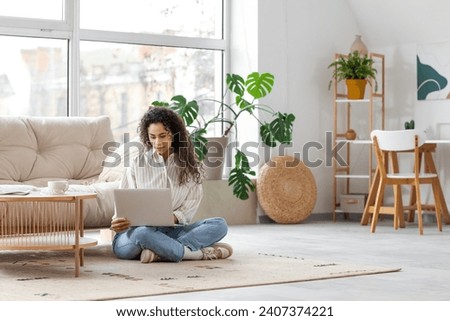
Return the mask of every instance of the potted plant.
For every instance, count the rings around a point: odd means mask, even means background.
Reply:
[[[269,73],[252,72],[245,79],[237,74],[226,74],[226,90],[221,101],[210,99],[202,99],[207,101],[211,101],[218,105],[217,113],[209,119],[204,118],[199,106],[200,101],[194,100],[189,101],[182,95],[173,96],[170,102],[156,101],[151,104],[155,106],[165,106],[174,110],[182,117],[190,131],[190,136],[195,147],[196,155],[202,161],[208,151],[208,142],[207,133],[208,127],[217,122],[228,124],[222,135],[227,137],[241,115],[245,113],[252,115],[259,124],[260,128],[259,133],[264,144],[273,148],[279,143],[291,144],[293,125],[295,115],[278,112],[266,105],[257,103],[257,100],[266,96],[271,92],[274,84],[274,76]],[[235,162],[228,178],[229,185],[233,187],[233,194],[243,200],[249,198],[249,190],[254,191],[256,186],[250,178],[256,174],[251,168],[247,157],[244,152],[236,147]],[[270,122],[263,120],[268,117],[270,118]]]
[[[374,89],[377,91],[377,86],[376,75],[377,71],[373,66],[374,61],[366,55],[361,56],[358,51],[354,51],[347,56],[341,55],[332,63],[327,68],[334,68],[332,76],[333,79],[329,81],[329,90],[333,81],[334,80],[338,82],[342,80],[346,80],[347,90],[348,99],[363,99],[366,86],[368,79],[371,86],[373,81],[375,85]]]
[[[404,126],[405,130],[414,129],[415,129],[415,121],[413,120],[409,121],[410,122],[406,121],[404,124]]]

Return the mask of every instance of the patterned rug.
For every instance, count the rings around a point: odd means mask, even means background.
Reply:
[[[22,251],[0,251],[0,300],[19,300],[23,301],[38,300],[107,300],[207,290],[320,280],[335,278],[350,277],[399,271],[399,268],[391,268],[357,265],[309,259],[300,257],[279,256],[268,253],[243,253],[236,249],[232,257],[226,260],[204,261],[185,261],[178,263],[161,262],[148,264],[142,264],[138,261],[119,260],[113,256],[110,245],[100,245],[94,248],[87,249],[85,253],[85,263],[78,278],[74,278],[74,258],[72,252],[44,251],[40,252]]]

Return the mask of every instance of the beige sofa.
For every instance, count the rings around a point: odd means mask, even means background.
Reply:
[[[107,152],[105,144],[113,142],[113,135],[111,130],[110,121],[107,116],[91,117],[21,117],[8,116],[0,118],[0,188],[13,184],[36,189],[46,188],[48,180],[61,179],[68,180],[70,185],[69,190],[76,191],[97,192],[97,199],[85,201],[85,226],[89,228],[109,227],[114,210],[113,189],[118,187],[119,170],[114,171],[114,179],[112,179],[112,168],[106,168],[101,179],[100,176],[104,168],[103,163]]]

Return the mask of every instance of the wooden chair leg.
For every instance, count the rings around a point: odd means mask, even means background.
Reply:
[[[383,201],[384,195],[385,184],[384,184],[383,180],[380,180],[379,186],[377,192],[374,209],[372,217],[371,228],[371,232],[374,233],[378,222],[379,214],[382,201]]]
[[[420,235],[423,235],[423,226],[422,207],[421,200],[419,183],[417,181],[415,182],[416,198],[417,210],[418,222],[418,226]]]
[[[394,229],[398,229],[398,227],[404,228],[405,226],[404,216],[403,209],[403,203],[402,198],[401,185],[397,184],[393,185],[394,195]]]
[[[376,198],[378,187],[379,189],[380,173],[378,168],[377,168],[375,173],[371,187],[366,202],[363,214],[361,220],[360,224],[363,225],[368,225],[372,212],[371,214],[370,209],[375,203]]]
[[[411,207],[415,207],[416,205],[417,200],[416,199],[416,192],[415,187],[413,184],[411,187],[410,196],[410,200],[409,204]],[[408,216],[407,221],[412,223],[413,221],[414,223],[415,209],[413,208],[408,211]]]

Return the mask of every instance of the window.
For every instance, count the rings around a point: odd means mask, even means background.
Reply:
[[[215,98],[214,93],[220,91],[220,86],[215,89],[215,76],[222,73],[214,68],[221,65],[222,56],[221,51],[159,46],[136,45],[81,41],[80,104],[80,114],[89,116],[109,113],[114,131],[134,134],[139,120],[149,105],[156,100],[167,101],[177,93],[183,93],[186,97],[199,98]],[[201,108],[212,114],[214,106],[211,104],[211,108]]]
[[[182,94],[189,99],[207,98],[220,99],[221,95],[227,45],[223,30],[224,5],[222,0],[51,0],[42,1],[22,0],[9,3],[8,10],[2,10],[0,18],[0,42],[3,58],[0,62],[0,115],[73,116],[87,116],[108,115],[111,119],[116,141],[122,142],[125,132],[134,136],[140,118],[150,104],[155,100],[169,101],[174,94]],[[205,106],[207,113],[213,113],[215,106]]]
[[[9,2],[6,4],[5,2],[1,7],[1,15],[11,17],[34,18],[41,19],[60,20],[64,20],[64,9],[63,11],[64,1],[62,0],[41,0],[37,1],[29,0],[14,0],[13,3]]]
[[[0,59],[0,115],[22,115],[45,116],[62,116],[67,115],[67,95],[68,83],[67,70],[68,40],[8,36],[0,36],[0,42],[2,46],[2,59]]]
[[[81,3],[81,29],[87,29],[117,31],[123,32],[144,33],[167,35],[221,39],[223,34],[222,29],[222,1],[212,0],[136,0],[121,1],[101,0],[83,0]],[[98,12],[104,12],[107,10],[108,15],[103,15],[100,20]]]

